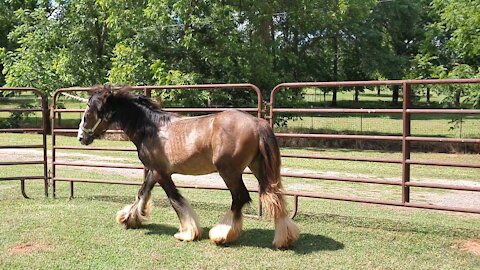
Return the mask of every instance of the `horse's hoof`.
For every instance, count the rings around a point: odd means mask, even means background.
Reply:
[[[173,236],[178,240],[188,242],[198,240],[199,238],[199,237],[194,235],[196,234],[192,231],[187,230],[185,231],[178,232]]]
[[[132,229],[137,228],[141,225],[141,221],[133,215],[131,215],[131,205],[129,205],[117,212],[116,219],[117,223],[121,224],[126,229]]]
[[[273,242],[274,247],[278,249],[286,249],[290,247],[298,240],[299,236],[299,230],[297,226],[290,218],[285,216],[285,217],[277,219],[275,225],[275,236]]]
[[[209,231],[209,237],[211,241],[218,245],[228,244],[233,242],[238,238],[240,234],[240,230],[234,230],[232,226],[224,224],[218,224]]]
[[[130,207],[125,207],[125,208],[117,212],[116,219],[117,223],[118,223],[125,226],[126,225],[128,220],[129,212]]]

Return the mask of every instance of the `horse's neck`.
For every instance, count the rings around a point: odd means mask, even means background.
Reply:
[[[138,146],[143,143],[147,139],[153,139],[161,128],[167,128],[168,122],[176,120],[176,117],[171,115],[167,112],[160,112],[160,114],[164,114],[171,119],[162,123],[162,121],[158,122],[154,120],[154,115],[159,112],[149,112],[147,108],[143,108],[133,102],[129,103],[121,104],[116,109],[118,114],[115,120],[119,125],[120,127],[134,144]]]

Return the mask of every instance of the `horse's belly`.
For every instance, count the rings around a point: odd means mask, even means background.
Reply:
[[[172,171],[175,173],[190,175],[199,175],[208,174],[216,171],[215,167],[212,163],[207,161],[208,159],[201,157],[191,157],[191,158],[181,161],[176,161],[178,162],[172,164]]]

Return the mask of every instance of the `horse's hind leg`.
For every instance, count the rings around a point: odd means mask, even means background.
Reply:
[[[273,245],[277,248],[286,248],[292,245],[299,237],[299,232],[298,228],[288,215],[286,207],[286,203],[283,194],[282,196],[280,176],[278,174],[278,178],[270,178],[265,172],[266,170],[265,159],[260,156],[252,162],[249,167],[259,182],[260,189],[259,191],[261,200],[265,206],[268,213],[275,221],[275,235]]]
[[[243,206],[251,201],[251,199],[242,179],[242,173],[232,173],[225,170],[219,170],[220,175],[221,175],[230,191],[232,196],[232,203],[230,211],[226,213],[221,221],[214,227],[210,230],[209,235],[211,241],[217,244],[224,244],[233,242],[238,238],[241,232],[243,220],[242,211]]]
[[[117,213],[116,219],[118,223],[124,225],[125,229],[133,228],[137,228],[145,221],[149,218],[151,211],[152,206],[151,199],[151,191],[157,181],[157,179],[152,171],[149,171],[146,178],[138,192],[137,199],[132,205],[128,205]]]
[[[192,241],[201,239],[202,232],[201,228],[199,224],[198,219],[196,214],[188,202],[179,192],[169,175],[162,175],[158,181],[164,190],[172,206],[176,212],[178,217],[180,221],[180,225],[179,232],[174,235],[175,238],[182,241]]]

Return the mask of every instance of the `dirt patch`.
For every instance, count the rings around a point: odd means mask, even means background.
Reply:
[[[28,242],[30,243],[25,243],[16,245],[11,247],[8,249],[9,253],[14,255],[19,254],[29,254],[34,252],[51,250],[51,245],[45,243],[33,242]]]
[[[480,240],[469,240],[465,241],[462,241],[452,246],[454,248],[459,249],[466,252],[470,253],[477,256],[480,256]]]
[[[0,149],[0,158],[3,160],[10,160],[15,159],[15,161],[23,161],[35,159],[39,159],[39,160],[43,159],[43,151],[39,150],[25,149]],[[92,154],[76,153],[65,153],[59,152],[61,153],[56,153],[56,158],[70,158],[74,157],[77,162],[79,158],[87,159],[91,161],[96,161],[100,162],[105,161],[125,161],[125,158],[120,157],[104,156],[96,155]],[[47,151],[49,162],[51,162],[51,151]]]

